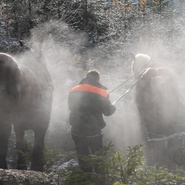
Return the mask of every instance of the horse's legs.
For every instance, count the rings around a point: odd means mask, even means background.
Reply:
[[[163,166],[167,167],[167,162],[168,158],[167,154],[168,156],[167,149],[167,142],[166,140],[164,141],[156,141],[152,142],[152,147],[153,155],[155,163],[161,165],[159,166]]]
[[[5,125],[1,125],[0,134],[0,168],[7,169],[6,156],[7,156],[8,144],[9,138],[11,134],[11,124],[3,124]]]
[[[43,151],[44,149],[44,142],[46,130],[44,129],[45,130],[40,130],[40,133],[38,130],[36,131],[35,132],[34,145],[32,158],[31,169],[37,171],[43,171],[44,159]]]
[[[23,131],[20,127],[19,129],[15,127],[16,141],[16,147],[18,158],[17,165],[17,169],[27,170],[25,169],[27,169],[26,160],[26,144],[24,138],[24,129]]]

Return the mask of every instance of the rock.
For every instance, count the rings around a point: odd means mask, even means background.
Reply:
[[[3,169],[0,169],[0,185],[39,185],[56,185],[56,184],[52,182],[48,175],[42,172],[35,171],[29,170],[21,170],[11,169],[7,170]]]

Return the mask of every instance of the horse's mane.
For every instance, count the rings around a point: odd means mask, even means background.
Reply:
[[[18,97],[17,96],[20,90],[20,71],[18,65],[16,61],[11,55],[4,53],[0,53],[0,79],[1,83],[3,80],[6,84],[6,93],[9,95]]]
[[[18,65],[16,61],[11,55],[4,53],[0,53],[0,66],[5,68],[3,69],[6,70],[10,70],[11,72],[15,72],[13,71],[17,72],[18,70]]]
[[[132,71],[134,74],[139,73],[145,68],[149,67],[151,64],[151,60],[150,56],[149,56],[145,54],[139,53],[135,55],[134,60],[132,64],[132,68],[131,66]]]

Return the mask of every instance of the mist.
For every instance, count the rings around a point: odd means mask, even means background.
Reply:
[[[116,41],[110,41],[94,48],[82,51],[86,45],[87,37],[85,33],[77,32],[74,33],[66,24],[59,22],[51,21],[47,23],[40,25],[32,30],[31,37],[26,43],[37,52],[42,54],[42,59],[46,64],[51,76],[54,86],[53,101],[50,125],[47,133],[46,142],[46,146],[59,148],[62,150],[70,150],[69,145],[73,146],[70,134],[70,126],[68,122],[68,118],[69,112],[67,104],[67,99],[70,88],[78,84],[90,69],[99,69],[101,76],[100,82],[107,87],[109,91],[118,84],[122,83],[132,75],[133,75],[131,68],[132,60],[129,55],[132,51],[134,54],[141,53],[149,55],[156,66],[169,68],[175,72],[179,81],[179,87],[183,95],[185,91],[183,80],[185,76],[184,70],[185,66],[184,62],[185,56],[185,51],[184,43],[185,39],[184,26],[180,17],[174,17],[174,29],[180,28],[177,35],[175,31],[171,34],[169,33],[170,25],[164,21],[159,22],[154,20],[153,21],[148,29],[147,34],[144,34],[139,37],[128,37],[126,42],[122,37]],[[128,94],[123,97],[116,105],[117,109],[114,115],[105,118],[107,125],[103,130],[105,143],[111,141],[118,148],[124,148],[138,144],[143,143],[143,134],[141,126],[139,122],[138,114],[135,102],[135,88],[133,87]],[[110,94],[110,99],[112,102],[129,88],[136,80],[132,78],[129,82]],[[81,65],[86,61],[86,66]],[[183,125],[183,117],[181,122]],[[26,56],[20,56],[23,58]]]

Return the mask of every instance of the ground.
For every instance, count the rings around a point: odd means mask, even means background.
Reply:
[[[3,185],[38,185],[55,185],[49,178],[45,173],[41,172],[34,171],[28,170],[20,170],[12,169],[8,170],[0,169],[0,184]]]

